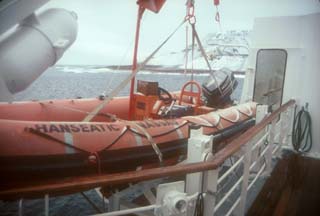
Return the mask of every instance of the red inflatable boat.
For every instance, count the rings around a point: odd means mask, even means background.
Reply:
[[[0,104],[0,170],[2,182],[12,182],[24,180],[51,179],[72,176],[76,176],[110,172],[118,172],[137,169],[142,166],[158,166],[170,163],[176,164],[186,152],[191,128],[202,129],[203,134],[208,135],[220,133],[227,129],[245,122],[255,116],[255,103],[250,103],[218,110],[205,106],[200,103],[190,103],[184,102],[183,98],[179,101],[180,95],[171,94],[178,99],[167,106],[158,96],[151,95],[135,94],[135,120],[128,120],[128,97],[115,98],[89,122],[82,121],[95,107],[101,103],[101,99],[82,99],[20,102]],[[169,107],[170,110],[160,111]],[[154,108],[160,104],[161,108]],[[142,120],[141,116],[145,116]]]

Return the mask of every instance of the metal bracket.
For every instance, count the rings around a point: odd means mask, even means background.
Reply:
[[[177,181],[179,182],[175,182],[164,184],[159,185],[157,189],[157,194],[156,205],[161,207],[156,208],[154,212],[155,216],[185,216],[187,212],[188,201],[186,193],[184,193],[184,188],[185,186],[184,181]]]

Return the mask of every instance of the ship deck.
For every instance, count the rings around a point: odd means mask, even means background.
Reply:
[[[320,198],[320,160],[309,158],[294,154],[289,154],[278,162],[270,177],[266,182],[249,210],[248,210],[247,215],[258,215],[262,216],[279,215],[319,215],[320,210],[320,206],[319,202]]]

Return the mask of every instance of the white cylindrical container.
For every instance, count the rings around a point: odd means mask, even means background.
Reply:
[[[32,15],[25,19],[15,30],[0,41],[0,78],[12,94],[23,90],[26,88],[35,80],[49,67],[55,64],[61,57],[66,49],[70,47],[75,40],[77,35],[77,17],[75,13],[62,9],[50,9],[38,15]]]

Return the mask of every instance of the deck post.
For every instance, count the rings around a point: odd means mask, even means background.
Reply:
[[[188,142],[188,144],[187,163],[191,163],[200,162],[206,160],[206,152],[210,154],[211,154],[212,145],[213,139],[212,137],[202,135],[201,130],[195,130],[197,131],[192,131],[191,137]],[[186,192],[188,195],[192,195],[196,193],[200,193],[202,190],[206,191],[205,188],[206,184],[202,181],[206,179],[205,174],[205,172],[196,172],[198,173],[194,173],[188,174],[186,176]],[[190,209],[194,209],[195,205],[195,203],[193,202],[189,204],[187,215],[189,216],[193,215],[193,211]],[[214,184],[214,182],[210,182],[210,184]],[[211,202],[210,205],[214,205]],[[204,185],[201,184],[204,183]]]
[[[109,197],[109,205],[108,212],[112,211],[116,211],[120,210],[120,197],[118,193],[119,193],[118,189],[113,195]]]
[[[211,216],[215,215],[214,212],[216,202],[216,198],[218,181],[218,173],[219,175],[218,169],[214,169],[216,170],[210,170],[206,172],[205,172],[204,176],[205,180],[205,187],[206,195],[204,199],[204,216]]]
[[[205,136],[200,133],[200,131],[192,131],[191,137],[188,142],[188,144],[187,163],[191,163],[200,162],[204,161],[204,152],[208,149],[212,149],[212,138]],[[198,172],[196,173],[187,174],[186,179],[186,191],[188,195],[191,195],[200,191],[202,186],[202,172]]]
[[[44,198],[45,204],[45,216],[49,216],[49,194],[46,194]]]
[[[106,212],[107,210],[107,205],[109,209],[109,201],[108,199],[106,200],[103,194],[100,190],[102,188],[96,188],[94,189],[93,189],[100,198],[101,198],[103,207],[103,211]]]
[[[286,145],[287,143],[287,146],[291,145],[292,147],[292,142],[290,138],[292,137],[292,133],[291,129],[293,128],[293,123],[295,116],[294,117],[295,113],[295,106],[297,105],[292,105],[288,107],[288,115],[289,121],[288,128],[287,141]]]
[[[289,115],[287,110],[281,114],[280,123],[280,130],[278,145],[279,149],[277,153],[276,152],[276,157],[279,158],[281,157],[281,151],[283,147],[287,142],[289,124],[291,124],[287,122],[290,120]]]
[[[244,163],[243,177],[241,189],[240,199],[238,211],[238,215],[242,216],[245,215],[246,200],[247,196],[248,188],[248,184],[250,171],[251,161],[252,152],[251,152],[253,144],[252,140],[250,140],[245,146],[245,152],[244,159],[243,163]]]
[[[18,215],[21,216],[23,215],[23,199],[20,199],[18,203],[18,207],[19,207],[18,211]]]
[[[272,169],[272,155],[274,142],[275,134],[275,130],[277,119],[274,119],[269,127],[268,145],[267,146],[268,149],[266,153],[266,175],[269,176],[270,176]]]

